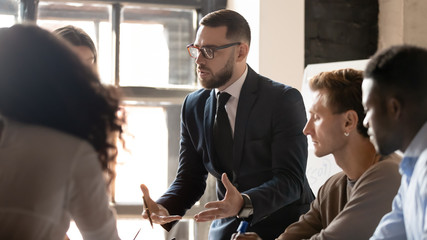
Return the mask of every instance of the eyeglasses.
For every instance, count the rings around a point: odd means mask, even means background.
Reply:
[[[187,45],[187,49],[190,56],[190,57],[195,58],[196,58],[199,56],[199,52],[201,52],[204,58],[205,57],[207,59],[213,59],[214,57],[214,52],[218,50],[228,48],[235,45],[239,45],[242,43],[238,42],[234,42],[234,43],[227,44],[222,46],[214,47],[198,47],[193,45],[195,44],[191,44]]]

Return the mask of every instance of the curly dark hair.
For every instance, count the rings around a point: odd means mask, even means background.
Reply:
[[[76,136],[89,142],[98,154],[98,158],[104,171],[108,173],[108,185],[115,175],[110,163],[114,161],[117,153],[117,148],[112,139],[118,135],[120,139],[123,132],[122,126],[125,122],[124,115],[117,114],[121,111],[119,97],[115,88],[102,85],[98,77],[92,70],[85,66],[66,44],[51,33],[34,25],[24,25],[18,24],[8,28],[0,29],[0,114],[9,118],[25,123],[46,126]]]

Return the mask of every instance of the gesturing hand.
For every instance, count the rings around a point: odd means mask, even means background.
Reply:
[[[221,179],[223,184],[226,189],[226,193],[224,199],[220,201],[215,201],[206,203],[204,207],[209,209],[205,210],[195,215],[194,217],[197,222],[211,221],[212,220],[235,216],[238,214],[244,203],[243,197],[242,197],[240,192],[232,184],[224,172]]]
[[[140,187],[143,193],[145,200],[147,204],[146,209],[147,207],[150,212],[153,223],[160,224],[165,224],[173,221],[180,220],[182,217],[178,215],[170,215],[167,209],[162,206],[162,205],[158,204],[151,199],[148,188],[143,184],[141,184]],[[147,211],[145,209],[142,215],[143,219],[148,219]]]

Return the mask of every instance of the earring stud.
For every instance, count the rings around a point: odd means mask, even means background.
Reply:
[[[349,136],[349,133],[345,132],[344,133],[345,136]]]

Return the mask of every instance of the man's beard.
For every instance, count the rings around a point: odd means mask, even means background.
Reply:
[[[204,88],[209,89],[218,88],[224,85],[230,80],[233,73],[234,65],[234,57],[230,57],[224,67],[218,72],[214,75],[212,72],[212,77],[208,79],[200,79],[199,77],[199,80],[201,84]]]

